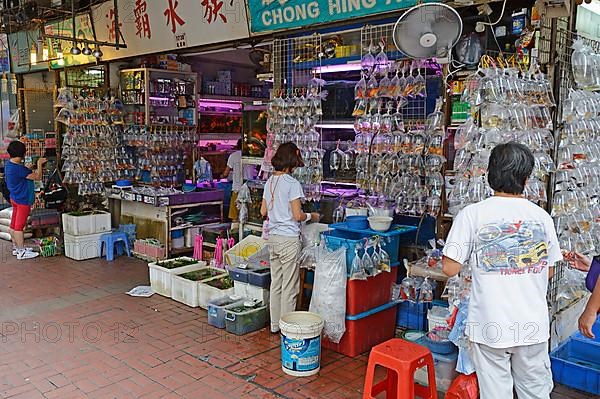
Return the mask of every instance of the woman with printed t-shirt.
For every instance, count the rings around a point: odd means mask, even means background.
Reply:
[[[472,286],[468,309],[466,332],[469,342],[469,354],[475,367],[482,399],[502,399],[513,398],[513,388],[519,399],[549,399],[553,384],[548,351],[549,321],[546,298],[550,271],[562,257],[552,218],[546,211],[526,199],[523,194],[526,183],[534,168],[534,156],[528,148],[515,142],[495,146],[491,153],[488,168],[488,181],[495,195],[478,203],[466,207],[456,216],[443,251],[443,270],[446,275],[453,276],[459,273],[463,264],[470,264],[472,272]]]
[[[299,150],[295,144],[289,142],[280,145],[272,159],[271,163],[275,171],[265,184],[261,210],[262,217],[267,217],[268,243],[270,255],[271,273],[270,300],[271,332],[275,333],[279,332],[279,321],[282,315],[295,311],[300,281],[297,260],[301,250],[300,231],[301,222],[318,221],[320,217],[318,213],[303,213],[301,206],[301,201],[304,197],[303,191],[299,182],[290,175],[295,168],[304,166]]]

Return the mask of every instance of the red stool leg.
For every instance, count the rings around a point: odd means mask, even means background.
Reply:
[[[435,372],[434,364],[432,355],[430,353],[425,359],[425,366],[427,367],[428,379],[428,388],[424,390],[423,395],[420,395],[425,399],[437,399],[437,392]]]
[[[363,399],[373,399],[372,395],[375,370],[376,364],[370,356],[367,368],[363,393]]]
[[[412,371],[403,368],[398,371],[396,390],[396,399],[414,399],[415,395],[414,384],[414,370]]]

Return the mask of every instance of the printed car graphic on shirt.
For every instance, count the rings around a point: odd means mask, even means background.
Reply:
[[[477,265],[486,272],[493,273],[498,273],[504,270],[519,270],[532,267],[544,266],[548,256],[548,247],[544,228],[541,223],[525,221],[501,222],[488,224],[480,228],[477,232],[477,240],[475,249]]]

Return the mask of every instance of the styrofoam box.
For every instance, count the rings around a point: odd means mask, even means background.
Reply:
[[[205,280],[197,285],[198,289],[198,306],[203,309],[208,310],[209,303],[213,300],[225,296],[229,296],[234,294],[234,288],[231,288],[223,290],[217,288],[209,285],[208,286],[207,282],[223,277],[215,277],[209,280]]]
[[[80,216],[72,216],[67,213],[63,213],[62,217],[64,233],[75,236],[87,235],[107,232],[111,232],[111,214],[106,212],[96,211],[92,214]]]
[[[150,263],[148,264],[149,270],[149,277],[152,290],[161,295],[168,297],[172,297],[172,276],[178,274],[182,274],[187,272],[194,271],[206,266],[206,263],[202,261],[198,261],[198,263],[178,268],[170,269],[162,267],[157,265],[157,262]],[[189,257],[184,259],[190,259]]]
[[[243,263],[247,263],[251,261],[260,261],[264,256],[268,261],[268,250],[266,246],[266,241],[262,238],[251,235],[246,237],[241,241],[225,252],[224,257],[228,265],[233,266]],[[244,248],[254,247],[257,251],[249,257],[242,256]]]
[[[65,256],[75,260],[83,260],[97,258],[101,256],[101,243],[100,238],[105,233],[101,233],[86,235],[75,236],[70,234],[64,233],[64,240]]]
[[[199,294],[199,285],[203,282],[228,275],[222,269],[212,268],[211,269],[220,271],[222,274],[199,281],[194,281],[186,279],[180,276],[182,274],[187,273],[187,271],[183,271],[176,274],[172,274],[171,297],[174,300],[185,304],[191,307],[198,307],[200,303]],[[227,295],[229,293],[225,292],[221,296]],[[195,270],[201,270],[199,268]],[[192,271],[194,270],[187,270]]]
[[[269,305],[270,293],[269,289],[266,289],[238,281],[234,281],[234,292],[236,296],[240,296],[244,298],[253,299],[257,300],[262,301],[263,305]]]

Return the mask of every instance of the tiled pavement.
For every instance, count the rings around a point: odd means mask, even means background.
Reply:
[[[0,250],[0,398],[42,398],[200,398],[204,399],[237,398],[307,398],[340,399],[360,398],[367,357],[348,358],[327,350],[323,351],[322,370],[319,376],[300,379],[286,376],[280,369],[279,337],[272,335],[265,330],[242,337],[237,337],[207,325],[206,311],[191,308],[157,295],[147,298],[134,298],[123,294],[132,287],[148,283],[147,268],[143,262],[122,257],[111,263],[100,260],[78,262],[59,257],[20,262],[9,255],[9,248],[4,243]],[[553,398],[580,399],[589,397],[558,386]]]

